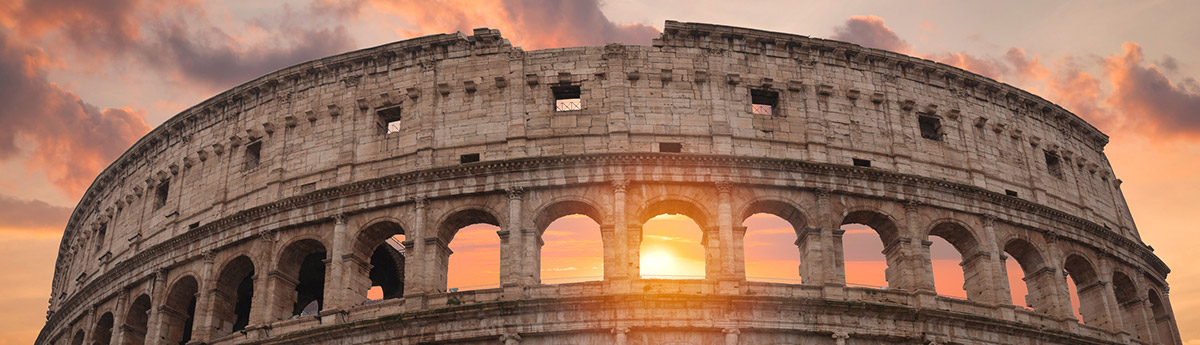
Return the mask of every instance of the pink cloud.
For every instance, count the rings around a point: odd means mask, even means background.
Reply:
[[[834,34],[831,38],[861,45],[867,47],[881,49],[903,53],[908,53],[912,51],[912,46],[907,42],[899,37],[896,33],[886,26],[882,18],[872,15],[865,16],[852,16],[842,25],[834,28]]]

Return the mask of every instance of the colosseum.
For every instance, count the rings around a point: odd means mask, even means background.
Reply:
[[[46,322],[37,344],[679,344],[1182,344],[1168,296],[1167,266],[1142,242],[1103,149],[1109,137],[1072,113],[1026,91],[944,64],[843,42],[718,25],[669,21],[650,47],[620,44],[524,51],[492,29],[421,37],[302,63],[254,79],[181,112],[142,138],[98,176],[74,209],[60,245]],[[647,220],[662,214],[686,215],[702,229],[705,275],[695,279],[656,279],[640,274],[639,246]],[[555,284],[541,279],[542,236],[550,222],[565,216],[585,216],[599,224],[604,277],[589,281]],[[794,284],[747,280],[743,219],[765,212],[791,224],[800,261]],[[459,228],[482,223],[499,228],[499,286],[465,291],[446,288],[451,244]],[[847,285],[843,224],[861,224],[878,233],[886,260],[886,288]],[[943,238],[960,253],[966,299],[937,295],[930,260],[931,236]],[[1007,260],[1018,262],[1028,293],[1023,304],[1011,298]]]

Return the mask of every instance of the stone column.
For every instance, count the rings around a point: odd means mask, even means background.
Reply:
[[[163,309],[166,305],[166,299],[168,295],[170,287],[166,286],[166,269],[155,270],[153,283],[151,287],[151,306],[149,311],[146,333],[146,344],[158,344],[165,335],[163,324],[166,316]]]
[[[626,193],[629,180],[619,179],[611,182],[614,190],[614,200],[613,217],[612,219],[616,262],[617,266],[612,270],[614,279],[626,279],[634,277],[635,273],[632,268],[635,267],[630,254],[631,250],[629,240],[630,233],[627,228],[628,224],[625,213],[626,209]]]
[[[523,263],[525,268],[524,282],[522,283],[526,286],[540,285],[540,273],[541,261],[540,253],[544,242],[541,237],[537,228],[527,228],[522,230],[522,234],[524,235],[523,242],[525,245],[523,252],[525,256]]]
[[[207,250],[202,253],[204,260],[204,266],[202,275],[197,294],[197,305],[194,317],[192,336],[192,342],[204,343],[211,339],[216,327],[213,312],[215,306],[217,290],[214,268],[215,255],[212,250]]]
[[[890,286],[894,288],[922,291],[936,295],[936,291],[930,257],[930,247],[932,243],[927,237],[921,236],[921,226],[919,219],[920,203],[910,200],[904,204],[905,216],[904,228],[899,229],[900,246],[899,270],[891,276],[897,277],[897,286]],[[893,280],[889,279],[889,285],[891,285]]]
[[[348,253],[347,245],[349,241],[347,233],[346,215],[341,212],[332,216],[334,222],[332,238],[332,245],[330,249],[329,261],[330,265],[329,270],[330,274],[326,282],[323,310],[335,310],[346,309],[348,298],[352,288],[349,284],[348,274],[356,264],[356,260],[353,259],[354,253]]]
[[[1076,320],[1070,302],[1069,292],[1063,266],[1063,262],[1064,258],[1060,249],[1056,243],[1058,235],[1049,230],[1045,235],[1049,256],[1046,261],[1052,275],[1054,284],[1050,287],[1052,293],[1048,294],[1052,296],[1050,302],[1054,303],[1050,309],[1053,316],[1063,319]]]
[[[500,282],[502,287],[507,288],[523,286],[526,269],[524,262],[526,248],[523,244],[524,237],[520,225],[520,218],[522,203],[523,191],[522,187],[511,187],[506,190],[508,201],[508,214],[502,230],[496,232],[501,240],[501,253]]]
[[[280,290],[278,280],[271,277],[283,277],[282,273],[276,271],[278,258],[275,254],[276,233],[269,231],[259,231],[260,240],[256,248],[258,253],[255,257],[255,272],[252,278],[254,295],[251,301],[251,310],[247,328],[267,323],[273,321],[277,316],[273,314],[275,310],[282,308],[291,309],[284,306],[276,306],[283,301],[277,301],[276,291]]]
[[[719,197],[717,215],[717,219],[720,265],[721,279],[735,279],[733,241],[733,225],[731,205],[731,183],[722,181],[716,184]]]
[[[406,233],[405,242],[406,253],[405,257],[404,288],[403,296],[410,297],[428,292],[429,278],[424,274],[428,260],[424,246],[424,237],[427,236],[425,229],[428,204],[428,199],[422,196],[412,197],[415,209],[413,220],[408,228],[404,229]]]
[[[1160,291],[1160,300],[1167,316],[1171,332],[1171,334],[1159,335],[1165,339],[1164,343],[1177,344],[1182,344],[1180,332],[1174,316],[1172,305],[1169,299],[1169,286],[1164,286],[1162,291]]]
[[[986,301],[1001,305],[1008,304],[1015,304],[1011,297],[1011,288],[1008,282],[1006,260],[1008,256],[1003,251],[1002,244],[997,242],[995,224],[997,217],[989,214],[985,214],[980,217],[984,232],[985,238],[980,239],[980,244],[982,249],[988,252],[987,259],[993,261],[989,268],[984,270],[990,274],[988,282],[989,287],[986,287]]]
[[[113,316],[113,323],[112,332],[110,335],[110,344],[124,344],[125,334],[124,327],[127,310],[127,305],[129,298],[129,289],[122,288],[119,292],[114,309]]]

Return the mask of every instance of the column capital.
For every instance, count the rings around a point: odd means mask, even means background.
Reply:
[[[910,199],[904,202],[903,207],[906,213],[914,213],[918,211],[920,207],[923,203],[919,201]]]
[[[505,189],[505,191],[509,200],[521,200],[523,197],[525,192],[523,187],[519,186],[510,186],[509,188]]]
[[[415,206],[419,209],[422,209],[427,208],[428,204],[428,198],[425,196],[415,196],[410,198],[410,200],[414,202]]]
[[[331,217],[337,225],[343,225],[346,223],[347,215],[346,213],[340,212],[331,216]]]
[[[997,216],[996,216],[992,214],[983,214],[979,216],[983,226],[988,227],[994,226],[996,219],[997,221]]]
[[[829,199],[832,191],[828,188],[824,187],[818,187],[813,190],[817,200],[825,200]]]
[[[625,179],[617,179],[610,181],[613,187],[615,192],[620,193],[625,193],[629,184],[629,180]]]
[[[210,264],[214,263],[215,259],[215,255],[214,250],[210,249],[202,252],[201,254],[206,264]]]
[[[714,183],[719,193],[724,194],[729,194],[731,191],[732,187],[732,183],[728,181],[719,181]]]

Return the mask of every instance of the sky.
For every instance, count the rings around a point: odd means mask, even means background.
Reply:
[[[150,129],[184,109],[233,86],[291,64],[418,36],[492,27],[526,50],[610,43],[649,44],[667,20],[706,22],[843,40],[944,62],[1029,90],[1076,113],[1112,137],[1106,150],[1143,238],[1172,269],[1170,297],[1186,344],[1200,345],[1200,259],[1193,248],[1189,214],[1200,208],[1200,107],[1200,46],[1194,43],[1200,35],[1200,1],[1014,1],[992,2],[926,1],[682,1],[582,0],[563,2],[536,0],[430,1],[374,0],[229,1],[223,0],[0,0],[0,311],[0,344],[30,344],[44,321],[54,260],[66,218],[95,175]],[[594,222],[583,216],[558,219],[547,232],[544,254],[557,259],[543,267],[543,280],[560,282],[593,279],[601,274]],[[664,216],[647,224],[642,267],[651,274],[703,275],[697,232],[684,216]],[[763,215],[746,219],[747,275],[780,281],[796,278],[796,249],[771,245],[790,235],[785,222]],[[847,236],[847,280],[858,285],[883,286],[881,261],[870,230],[850,229]],[[491,284],[456,274],[455,260],[475,254],[482,261],[499,254],[491,241],[495,231],[479,225],[456,236],[449,284],[466,288]],[[962,294],[956,253],[946,244],[935,243],[933,256],[939,294]]]

